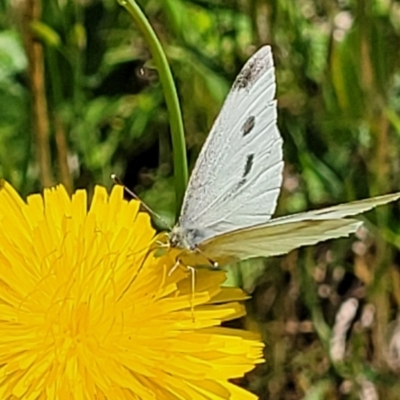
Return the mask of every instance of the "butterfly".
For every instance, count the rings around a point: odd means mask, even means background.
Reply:
[[[294,249],[330,239],[348,236],[359,228],[362,222],[356,219],[347,217],[356,215],[400,198],[400,192],[273,219],[272,215],[275,210],[282,183],[282,174],[284,165],[282,148],[283,142],[277,124],[277,102],[275,98],[276,85],[272,53],[270,46],[263,46],[246,63],[237,77],[211,130],[199,155],[188,184],[178,222],[169,234],[168,245],[180,251],[182,255],[201,254],[215,266],[230,262],[249,259],[255,257],[266,257],[284,254]]]

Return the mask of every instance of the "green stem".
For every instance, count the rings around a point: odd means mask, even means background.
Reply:
[[[118,0],[119,4],[123,6],[131,15],[142,32],[146,40],[149,47],[159,74],[160,79],[165,96],[170,119],[171,130],[174,159],[175,188],[176,196],[177,211],[178,213],[183,199],[188,177],[185,140],[182,117],[177,93],[171,71],[166,56],[156,35],[150,24],[140,8],[134,0]]]

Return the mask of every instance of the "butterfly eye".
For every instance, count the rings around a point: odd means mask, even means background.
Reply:
[[[170,247],[172,248],[176,248],[178,245],[178,239],[175,235],[171,235],[169,242]]]

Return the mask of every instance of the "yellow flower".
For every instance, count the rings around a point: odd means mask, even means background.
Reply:
[[[255,399],[253,395],[229,382],[231,378],[241,377],[262,360],[262,343],[248,332],[220,327],[221,322],[244,315],[244,309],[240,302],[245,296],[237,289],[220,288],[225,277],[222,272],[196,271],[196,286],[194,294],[188,272],[179,270],[168,276],[174,262],[169,255],[158,257],[149,249],[155,235],[146,214],[139,212],[139,202],[123,200],[123,189],[116,185],[109,196],[104,188],[96,187],[91,205],[88,210],[86,190],[79,190],[70,198],[62,186],[45,190],[43,197],[37,194],[28,196],[26,204],[8,183],[2,182],[0,195],[0,399],[158,399]]]

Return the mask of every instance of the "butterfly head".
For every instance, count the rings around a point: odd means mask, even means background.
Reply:
[[[194,240],[195,238],[195,230],[189,230],[184,228],[177,224],[171,231],[169,235],[169,243],[172,248],[177,248],[187,250],[194,250],[196,247]]]
[[[169,234],[169,247],[183,250],[182,254],[186,254],[186,256],[190,256],[196,255],[197,259],[196,260],[195,265],[200,265],[211,266],[215,268],[219,267],[219,262],[211,258],[206,254],[198,247],[201,242],[204,238],[204,235],[202,235],[202,230],[190,228],[184,228],[178,224],[173,228]],[[189,261],[193,262],[193,258]],[[187,265],[193,265],[192,263]]]

